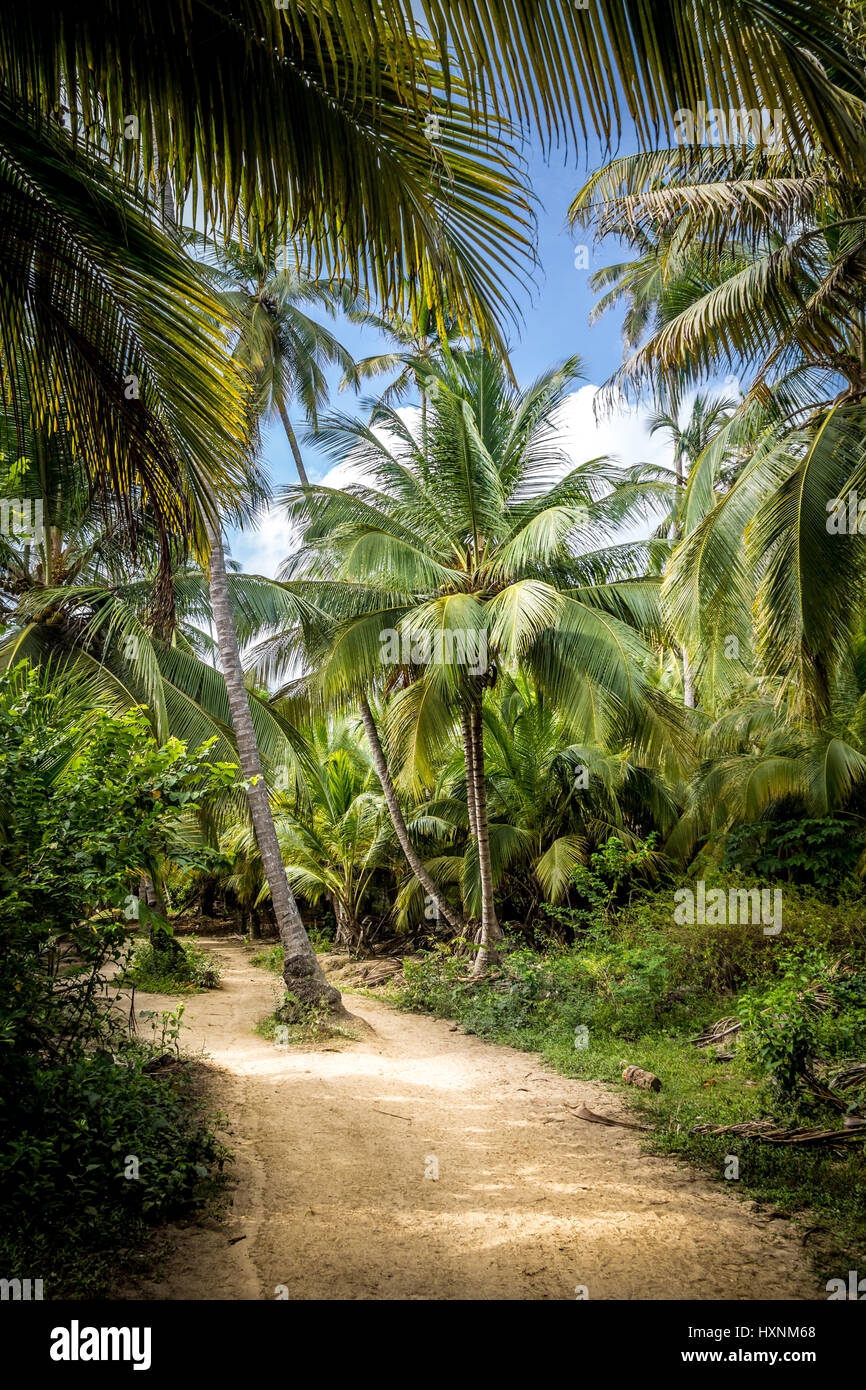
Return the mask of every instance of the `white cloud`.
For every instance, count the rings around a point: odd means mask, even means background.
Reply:
[[[646,407],[629,407],[624,404],[609,413],[601,409],[597,419],[594,408],[598,386],[588,385],[568,395],[559,413],[559,425],[563,447],[575,465],[596,457],[611,456],[625,466],[641,463],[670,466],[672,453],[671,446],[664,434],[650,435],[647,423],[650,412]]]
[[[288,522],[284,506],[270,507],[263,515],[256,530],[230,531],[229,538],[231,558],[239,563],[245,572],[274,578],[286,557],[292,552],[297,543],[297,530]]]

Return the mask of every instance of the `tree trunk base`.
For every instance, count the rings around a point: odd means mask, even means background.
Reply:
[[[474,979],[481,979],[492,968],[501,963],[501,953],[491,946],[482,946],[477,955],[473,968],[472,974]]]
[[[322,1012],[334,1014],[344,1012],[340,991],[328,983],[318,963],[300,955],[285,958],[283,976],[286,990],[295,1002],[284,1005],[280,1014],[295,1014],[299,1021],[311,1006]],[[286,1017],[286,1021],[297,1021]]]

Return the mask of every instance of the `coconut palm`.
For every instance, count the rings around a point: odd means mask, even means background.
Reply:
[[[365,942],[365,914],[372,906],[372,892],[381,869],[390,869],[393,841],[384,800],[378,790],[370,759],[349,721],[314,727],[309,734],[309,761],[316,771],[306,779],[300,797],[287,790],[278,794],[274,803],[275,820],[286,872],[293,890],[313,905],[324,900],[333,910],[337,925],[336,944],[357,949]],[[244,826],[228,833],[223,844],[230,854],[241,853],[245,864],[255,863],[255,846]],[[267,884],[263,882],[255,904],[260,904],[268,894]]]
[[[704,453],[713,437],[728,420],[736,402],[731,399],[712,399],[698,392],[691,404],[688,418],[682,422],[680,408],[675,398],[667,407],[651,413],[648,423],[650,435],[664,431],[673,445],[673,462],[676,479],[675,505],[659,529],[659,534],[667,534],[673,542],[682,536],[684,525],[682,502],[684,482],[693,466]],[[684,645],[680,653],[684,705],[689,708],[695,708],[695,688],[689,651]]]
[[[693,464],[683,500],[683,534],[665,583],[666,611],[683,645],[695,647],[695,678],[706,692],[730,699],[742,670],[731,670],[722,653],[757,651],[759,666],[770,678],[788,676],[783,692],[793,714],[820,724],[830,711],[835,680],[846,663],[862,610],[864,558],[858,535],[835,535],[827,516],[838,498],[841,510],[863,485],[863,368],[866,333],[861,307],[866,286],[866,212],[857,187],[844,180],[819,149],[794,160],[787,152],[708,147],[629,158],[599,173],[579,197],[581,214],[596,218],[599,230],[633,233],[640,251],[648,241],[664,247],[648,338],[632,354],[616,381],[621,387],[647,378],[683,383],[733,365],[746,377],[746,397],[735,414]]]
[[[216,282],[240,325],[234,353],[253,379],[256,393],[255,411],[260,421],[276,415],[283,427],[302,485],[309,483],[298,441],[289,413],[289,405],[296,400],[309,424],[315,425],[318,412],[328,399],[328,384],[324,369],[330,365],[340,366],[346,383],[357,384],[358,373],[351,354],[314,314],[322,310],[332,319],[340,309],[357,318],[361,314],[349,290],[332,281],[306,275],[295,257],[280,251],[277,237],[264,234],[253,219],[245,228],[246,242],[214,246],[198,236],[193,241],[216,265]]]
[[[753,394],[775,388],[783,413],[796,417],[833,399],[858,399],[866,389],[866,337],[861,307],[866,266],[866,206],[858,189],[816,149],[808,158],[743,146],[708,146],[657,151],[618,159],[594,174],[572,203],[571,216],[595,227],[597,235],[626,237],[638,253],[635,260],[600,273],[596,280],[608,286],[598,312],[625,299],[628,357],[609,385],[626,391],[659,380],[671,390],[721,370],[747,369]]]
[[[555,419],[578,368],[575,360],[547,374],[522,393],[510,383],[503,363],[477,353],[455,353],[448,366],[431,368],[431,414],[425,448],[403,419],[388,406],[378,411],[370,425],[340,416],[322,421],[320,440],[337,454],[352,448],[370,482],[340,491],[317,487],[290,493],[290,514],[305,527],[303,550],[286,565],[287,588],[331,617],[330,629],[310,656],[319,687],[363,697],[372,682],[389,690],[388,721],[391,744],[405,786],[419,785],[432,774],[434,760],[458,730],[464,736],[471,820],[476,834],[481,893],[480,971],[484,970],[499,932],[493,895],[482,718],[482,695],[510,664],[520,659],[541,689],[572,711],[572,720],[597,737],[627,728],[646,744],[665,743],[663,703],[651,690],[642,663],[650,655],[639,632],[658,624],[658,580],[638,577],[651,546],[610,543],[611,533],[667,493],[663,475],[645,469],[623,470],[603,459],[572,468],[556,437]],[[277,641],[269,646],[273,660],[289,650]]]
[[[592,14],[548,0],[528,7],[516,0],[424,2],[355,0],[282,8],[261,0],[183,0],[176,41],[153,46],[163,15],[147,0],[103,5],[91,15],[63,0],[46,19],[35,7],[0,20],[0,201],[6,233],[0,265],[2,352],[32,409],[49,421],[56,382],[62,380],[88,471],[108,470],[127,492],[140,471],[177,496],[207,478],[231,492],[243,422],[238,382],[224,378],[220,314],[182,263],[145,232],[138,189],[154,192],[158,208],[192,198],[210,227],[240,224],[253,212],[264,225],[285,225],[328,269],[413,316],[448,311],[495,334],[509,274],[531,248],[527,198],[504,121],[534,117],[546,137],[581,128],[585,115],[608,138],[626,112],[646,139],[684,104],[748,97],[766,110],[785,109],[787,146],[803,151],[818,143],[844,170],[863,170],[862,69],[840,10],[828,0],[784,0],[743,20],[735,0],[697,6],[689,0],[629,0],[623,21],[621,0],[600,0]],[[124,394],[127,377],[139,378],[139,397]],[[651,56],[639,35],[654,33]]]
[[[757,688],[705,728],[699,749],[700,765],[686,795],[683,813],[664,846],[673,860],[686,864],[697,848],[711,837],[721,837],[735,825],[766,823],[776,819],[798,819],[842,816],[849,820],[852,836],[862,836],[866,815],[866,704],[861,681],[852,672],[834,688],[833,708],[820,725],[806,725],[784,718],[772,687]]]
[[[6,233],[0,265],[1,345],[11,384],[27,383],[15,400],[15,419],[33,409],[39,425],[50,422],[58,377],[71,404],[71,424],[91,477],[107,468],[127,497],[140,474],[153,495],[198,501],[181,528],[209,548],[214,617],[236,735],[266,869],[283,879],[246,697],[226,582],[217,503],[238,501],[233,472],[248,456],[246,401],[238,375],[225,376],[225,321],[182,261],[140,245],[133,257],[121,255],[130,188],[153,181],[160,195],[170,185],[179,205],[191,194],[210,224],[234,225],[252,213],[304,240],[327,268],[415,316],[427,305],[442,321],[445,304],[496,342],[511,273],[529,252],[528,203],[504,117],[535,118],[555,136],[585,111],[605,135],[626,109],[646,136],[683,101],[747,92],[769,108],[785,106],[791,147],[804,148],[814,136],[847,167],[863,166],[857,103],[863,81],[847,50],[845,28],[831,4],[788,0],[742,24],[738,6],[718,0],[712,7],[630,0],[630,23],[622,25],[619,1],[603,0],[595,18],[571,6],[458,0],[447,9],[437,0],[422,0],[420,12],[432,38],[419,38],[416,13],[408,3],[355,0],[285,9],[257,0],[228,5],[184,0],[177,19],[183,42],[152,45],[162,18],[146,0],[103,6],[95,17],[62,3],[48,21],[35,8],[0,20],[0,62],[6,123],[0,133],[0,188]],[[166,354],[166,392],[160,397],[154,350],[166,337],[178,341],[178,307],[186,301],[195,308],[195,337],[175,379]],[[271,893],[307,987],[315,967],[285,881]],[[135,340],[118,306],[124,279],[142,289],[154,319],[139,311]],[[118,409],[120,381],[135,377],[139,357],[146,363],[143,410]],[[125,184],[104,197],[106,147],[124,168]],[[145,279],[161,256],[173,294]],[[652,65],[634,37],[650,30],[657,36]],[[441,115],[441,135],[429,140],[426,114]],[[55,117],[66,98],[65,126]]]
[[[154,578],[160,562],[159,533],[146,509],[129,519],[110,489],[92,494],[81,486],[74,492],[64,485],[68,467],[58,463],[54,450],[40,452],[38,463],[22,457],[0,479],[0,508],[13,525],[0,535],[0,665],[4,670],[23,658],[67,683],[84,682],[101,704],[117,711],[146,705],[155,736],[162,741],[175,736],[195,746],[213,738],[213,755],[223,761],[237,760],[225,685],[214,665],[218,650],[210,632],[212,617],[204,574],[179,559],[171,583],[172,626],[168,627],[154,608]],[[234,572],[228,579],[237,628],[243,640],[296,614],[297,602],[266,581]],[[261,695],[250,694],[257,737],[270,769],[297,767],[296,751],[300,746],[296,730]],[[23,529],[20,516],[35,517],[38,501],[42,520],[32,531]],[[6,428],[6,443],[15,433]]]

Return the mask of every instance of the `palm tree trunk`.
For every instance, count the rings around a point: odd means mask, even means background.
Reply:
[[[475,796],[474,769],[474,752],[470,717],[468,711],[464,708],[461,712],[461,722],[466,776],[467,804],[470,834],[473,839],[477,839],[477,812]]]
[[[306,932],[285,873],[263,773],[243,675],[220,534],[209,525],[210,555],[210,597],[241,770],[247,786],[247,799],[284,953],[284,977],[286,988],[301,1005],[310,1003],[337,1009],[341,1003],[340,993],[326,981]]]
[[[304,465],[299,445],[292,425],[284,405],[280,402],[278,412],[292,452],[301,484],[305,489],[309,487],[309,480]]]
[[[362,696],[360,702],[361,717],[371,750],[374,765],[400,846],[415,876],[436,903],[439,911],[451,928],[459,934],[466,930],[463,918],[446,900],[427,871],[411,842],[372,712],[366,697]]]
[[[477,837],[482,900],[482,916],[480,946],[472,974],[479,979],[499,957],[495,947],[503,939],[496,915],[488,830],[481,700],[479,696],[471,708],[469,716],[470,722],[477,825]]]

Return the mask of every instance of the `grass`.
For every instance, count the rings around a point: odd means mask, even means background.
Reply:
[[[249,958],[249,963],[255,967],[260,968],[276,975],[282,975],[284,955],[282,945],[278,943],[266,947],[254,948],[251,942],[246,941],[246,949],[253,951]],[[334,943],[332,937],[311,926],[308,932],[309,937],[314,950],[318,953],[328,952],[334,949]]]
[[[132,959],[116,982],[121,985],[134,985],[143,992],[173,995],[188,995],[219,988],[222,970],[221,962],[210,952],[198,945],[194,938],[174,939],[177,952],[157,951],[149,940],[143,940],[136,946]]]
[[[257,950],[250,956],[249,963],[254,966],[278,975],[282,975],[283,963],[283,948],[278,944],[271,947]]]

